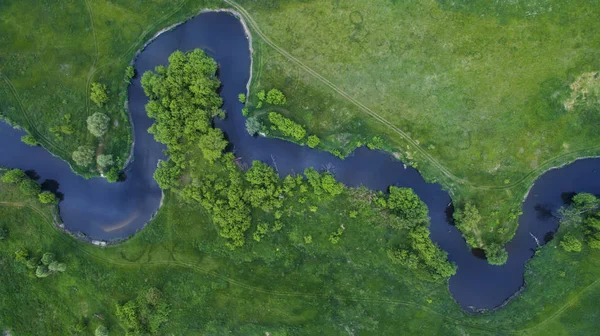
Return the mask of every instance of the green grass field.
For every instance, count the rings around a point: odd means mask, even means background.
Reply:
[[[551,243],[542,249],[529,265],[526,273],[527,287],[523,294],[498,312],[473,316],[463,312],[449,295],[446,283],[435,283],[421,279],[402,267],[390,265],[383,249],[390,234],[389,228],[380,225],[380,215],[365,208],[354,221],[338,213],[338,204],[356,204],[349,195],[323,205],[317,213],[295,214],[280,232],[270,234],[259,243],[250,240],[245,247],[230,251],[201,207],[181,204],[170,193],[159,216],[140,233],[125,243],[105,248],[98,248],[70,237],[55,227],[52,218],[53,210],[21,195],[16,187],[0,184],[0,228],[8,229],[8,238],[0,241],[0,271],[4,278],[0,285],[0,331],[9,331],[14,335],[51,335],[90,334],[100,324],[107,326],[111,335],[124,335],[123,326],[115,315],[115,307],[151,287],[159,288],[171,307],[170,319],[161,329],[161,334],[194,335],[221,335],[227,333],[238,335],[348,335],[396,335],[400,333],[426,335],[550,335],[589,335],[595,333],[598,314],[595,303],[600,295],[598,253],[585,249],[581,254],[569,254]],[[52,251],[67,267],[67,272],[40,279],[15,259],[15,251],[25,248],[33,256]],[[342,222],[347,228],[339,244],[333,245],[327,239],[329,232]],[[82,321],[85,329],[75,333],[75,326]],[[312,243],[307,244],[301,237],[312,234]]]

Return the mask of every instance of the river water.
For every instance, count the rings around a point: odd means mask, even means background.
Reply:
[[[600,159],[581,160],[562,168],[547,172],[537,181],[525,201],[516,236],[506,247],[509,254],[507,265],[491,266],[483,259],[470,251],[458,230],[448,222],[447,212],[451,199],[440,185],[427,183],[415,169],[404,167],[403,163],[382,152],[359,148],[348,158],[341,160],[331,154],[277,139],[249,136],[245,129],[245,119],[241,114],[242,105],[237,98],[238,93],[245,92],[250,73],[250,51],[243,27],[239,20],[225,12],[201,14],[174,29],[159,36],[139,55],[134,66],[138,75],[158,65],[166,65],[168,57],[175,50],[186,51],[201,47],[218,62],[226,119],[216,123],[226,134],[236,156],[249,163],[253,160],[260,160],[276,167],[281,176],[301,172],[309,166],[319,170],[326,167],[333,172],[338,180],[351,187],[363,185],[373,190],[386,190],[391,185],[411,187],[429,207],[431,239],[449,254],[449,259],[458,265],[457,274],[450,279],[449,288],[454,299],[466,310],[497,307],[523,286],[524,263],[532,256],[537,245],[531,234],[544,243],[544,237],[557,229],[558,223],[550,214],[563,204],[563,197],[570,193],[583,191],[600,193],[600,179],[595,178],[600,168]],[[82,232],[94,239],[111,239],[128,237],[144,226],[159,208],[162,194],[152,176],[159,159],[163,158],[164,146],[155,142],[147,130],[153,121],[147,117],[144,107],[147,101],[137,75],[129,88],[129,106],[134,126],[134,160],[126,169],[126,182],[111,184],[101,178],[85,179],[73,173],[67,164],[40,147],[31,147],[21,143],[20,138],[24,133],[0,122],[0,165],[35,171],[46,189],[57,190],[65,196],[59,208],[64,224],[71,232]]]

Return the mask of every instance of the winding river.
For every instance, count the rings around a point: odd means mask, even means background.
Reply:
[[[237,18],[225,12],[211,12],[201,14],[170,31],[161,34],[144,49],[136,60],[135,67],[138,75],[166,62],[172,51],[202,48],[220,64],[219,77],[222,83],[223,108],[229,116],[216,124],[226,133],[236,155],[246,162],[260,160],[275,166],[281,175],[302,171],[308,167],[331,167],[337,179],[349,186],[364,186],[377,190],[385,190],[391,185],[413,188],[429,208],[431,220],[431,239],[449,254],[449,259],[458,265],[457,274],[450,279],[450,291],[456,301],[466,310],[498,307],[523,286],[524,264],[531,258],[537,245],[532,235],[544,243],[544,237],[557,229],[558,223],[549,213],[563,205],[563,194],[583,191],[600,193],[600,179],[592,179],[600,169],[600,159],[581,160],[565,167],[547,172],[535,183],[523,205],[523,211],[515,237],[506,247],[509,254],[508,263],[500,267],[491,265],[468,249],[459,231],[447,221],[447,210],[451,200],[448,194],[437,184],[426,183],[416,169],[404,167],[403,163],[382,152],[359,148],[347,159],[341,160],[331,154],[277,139],[249,136],[245,129],[245,119],[240,112],[243,106],[237,99],[238,93],[245,92],[250,73],[251,57],[243,26]],[[107,240],[128,237],[144,226],[158,209],[162,199],[162,193],[152,176],[164,148],[146,131],[152,122],[147,116],[144,107],[147,101],[137,76],[129,87],[130,109],[134,127],[135,144],[133,160],[126,170],[127,178],[125,182],[110,184],[101,178],[85,179],[73,173],[67,163],[49,153],[42,147],[30,147],[20,142],[23,132],[0,122],[0,165],[34,171],[45,189],[56,191],[64,195],[59,209],[67,230],[81,232],[94,239]]]

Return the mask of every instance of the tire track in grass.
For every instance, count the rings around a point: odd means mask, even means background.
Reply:
[[[471,185],[470,182],[451,173],[448,169],[429,154],[413,139],[407,134],[399,128],[351,96],[327,79],[280,47],[267,37],[260,29],[258,25],[253,18],[242,6],[231,0],[222,0],[235,8],[259,37],[266,43],[286,58],[291,61],[316,78],[343,97],[343,98],[371,116],[392,130],[413,146],[435,167],[444,175],[451,180],[462,184]]]

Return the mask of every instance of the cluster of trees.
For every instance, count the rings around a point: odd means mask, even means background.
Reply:
[[[298,141],[302,140],[306,136],[306,131],[303,126],[295,122],[290,119],[285,117],[278,113],[274,112],[270,112],[268,115],[269,120],[272,124],[271,130],[279,130],[283,135],[291,137]]]
[[[37,196],[39,200],[42,204],[54,204],[58,202],[56,195],[48,191],[41,191],[41,187],[39,183],[29,178],[25,173],[25,172],[19,169],[13,169],[5,172],[0,179],[3,182],[9,184],[18,184],[20,190],[23,195],[32,197]]]
[[[159,334],[161,326],[168,321],[171,308],[164,298],[160,290],[156,288],[151,288],[138,295],[135,299],[128,301],[123,304],[118,304],[116,308],[116,315],[126,330],[127,335],[155,335]]]
[[[560,240],[559,245],[565,250],[571,252],[580,252],[583,248],[586,245],[594,249],[600,249],[600,199],[593,195],[588,193],[579,193],[573,197],[571,205],[563,208],[559,211],[561,219],[561,228],[565,233]]]
[[[378,204],[389,211],[390,215],[390,225],[394,228],[398,230],[408,231],[407,239],[403,245],[391,247],[388,251],[388,256],[393,263],[402,265],[414,270],[422,271],[429,275],[436,280],[445,279],[455,274],[456,270],[456,266],[447,260],[447,253],[442,250],[430,240],[428,209],[425,203],[419,199],[412,189],[408,188],[401,188],[392,186],[389,190],[389,194],[386,199],[385,195],[380,194],[377,200]]]
[[[26,267],[32,270],[35,270],[35,276],[39,278],[44,278],[57,273],[58,272],[65,272],[67,268],[66,264],[57,261],[54,254],[49,252],[44,253],[41,258],[34,256],[30,256],[30,253],[25,249],[20,249],[15,252],[15,260],[22,263],[26,265]]]
[[[74,134],[75,130],[72,124],[71,118],[71,114],[65,114],[63,117],[63,123],[60,124],[56,126],[54,126],[49,129],[50,131],[57,139],[62,140],[62,136],[65,135],[70,135]]]
[[[227,144],[221,131],[212,127],[212,119],[217,116],[224,117],[224,113],[220,108],[222,104],[222,100],[217,93],[220,83],[216,77],[217,65],[215,61],[208,56],[199,48],[187,53],[176,51],[169,58],[169,65],[156,67],[155,72],[149,71],[142,76],[141,83],[144,90],[149,99],[146,109],[149,117],[156,119],[148,131],[153,134],[156,140],[166,145],[170,162],[159,167],[155,176],[159,180],[174,176],[173,172],[187,168],[190,164],[187,155],[187,150],[190,145],[197,144],[208,161],[213,162],[220,158]],[[172,185],[175,181],[162,181],[162,186]]]
[[[485,246],[479,246],[476,241],[475,232],[478,231],[481,224],[482,218],[476,206],[471,203],[466,203],[464,206],[456,209],[453,216],[455,221],[456,226],[462,233],[469,246],[474,247],[483,247],[485,250],[486,257],[489,264],[496,265],[501,265],[505,264],[508,258],[508,254],[502,244],[498,243],[491,243]]]
[[[274,88],[267,92],[264,90],[262,90],[257,93],[257,97],[259,101],[256,107],[258,108],[262,108],[264,102],[271,105],[277,105],[281,106],[287,104],[287,99],[283,92],[278,89]]]

